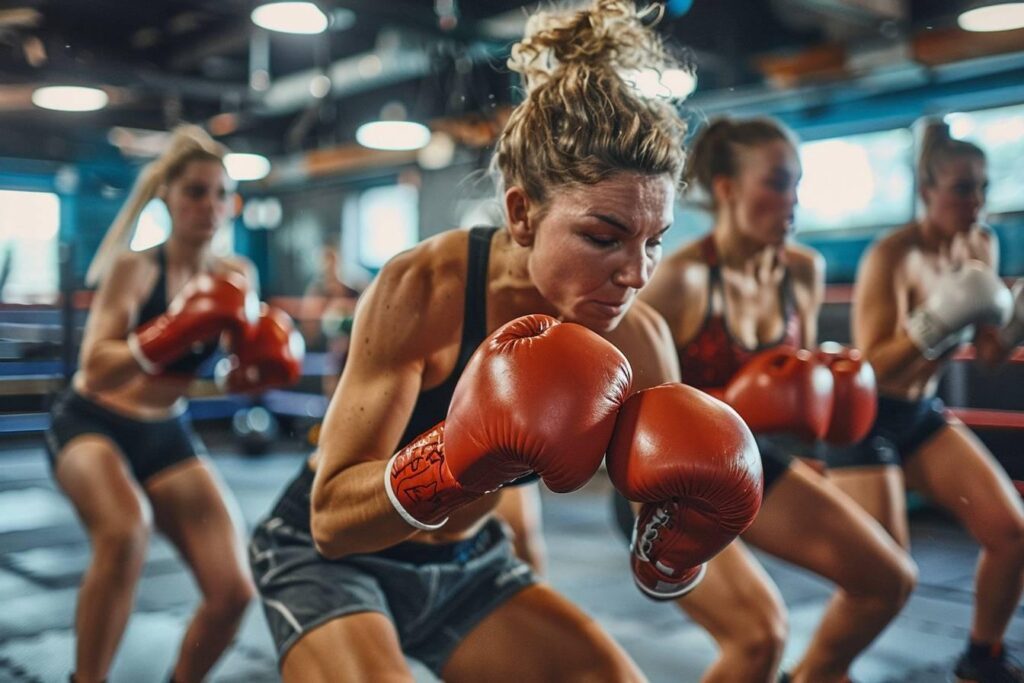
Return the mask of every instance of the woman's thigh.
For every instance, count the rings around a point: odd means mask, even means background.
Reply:
[[[386,683],[412,683],[413,676],[404,658],[395,627],[385,615],[377,612],[360,612],[330,620],[304,634],[290,649],[281,663],[281,674],[285,683],[335,683],[372,681]]]
[[[902,468],[896,465],[876,465],[872,466],[840,468],[828,471],[828,479],[883,526],[902,547],[909,548],[910,543],[906,504],[905,483]]]
[[[719,642],[740,641],[756,633],[773,633],[784,639],[786,628],[786,611],[781,595],[771,578],[742,542],[737,539],[709,562],[705,578],[693,592],[678,600],[678,605]]]
[[[225,498],[226,494],[204,462],[196,458],[191,458],[157,474],[147,481],[146,489],[153,506],[156,524],[178,548],[186,562],[191,566],[203,593],[216,599],[219,592],[231,590],[243,591],[249,574],[241,541]]]
[[[444,680],[452,683],[481,681],[521,683],[525,681],[613,681],[624,682],[644,680],[638,668],[624,651],[597,622],[546,585],[534,585],[519,592],[488,615],[471,631],[453,653],[444,668]]]
[[[744,539],[767,552],[818,574],[855,593],[873,593],[889,590],[891,581],[909,561],[900,547],[879,524],[852,500],[825,479],[797,462],[775,485],[765,500],[757,519],[744,535]]]
[[[1014,536],[1024,520],[1024,506],[1009,477],[989,451],[968,428],[958,422],[946,427],[905,460],[905,471],[908,484],[954,514],[975,538],[987,545],[1001,538]]]
[[[141,488],[132,475],[124,458],[117,446],[107,437],[99,434],[84,434],[73,439],[62,448],[56,460],[55,475],[58,484],[72,503],[90,534],[128,534],[148,526],[152,515],[149,505]]]

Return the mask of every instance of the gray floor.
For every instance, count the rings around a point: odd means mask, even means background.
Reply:
[[[88,548],[70,506],[52,485],[41,447],[0,443],[0,681],[64,681],[71,666],[73,639],[70,631],[77,583],[88,557]],[[613,528],[607,498],[607,483],[600,479],[573,495],[544,497],[551,583],[601,621],[628,650],[653,682],[696,681],[714,655],[714,647],[703,632],[671,606],[652,603],[641,597],[628,578],[624,545]],[[923,516],[913,519],[914,555],[920,566],[921,584],[903,613],[856,665],[853,673],[863,682],[931,682],[948,680],[948,668],[965,641],[971,609],[971,580],[977,548],[957,529],[936,516]],[[112,683],[164,681],[197,593],[193,584],[167,543],[158,538],[152,545],[133,616],[110,678]],[[214,462],[238,500],[247,525],[251,526],[264,512],[297,465],[299,452],[250,459],[218,454]],[[826,583],[770,558],[762,557],[789,605],[792,635],[785,661],[795,661],[808,639],[830,592]],[[214,672],[213,681],[277,681],[270,643],[259,609],[252,609],[246,618],[238,641]],[[1024,610],[1018,610],[1008,635],[1008,644],[1019,652],[1024,648]],[[415,667],[419,680],[433,680],[421,667]]]

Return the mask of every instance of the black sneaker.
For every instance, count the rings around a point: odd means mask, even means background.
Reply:
[[[976,660],[969,659],[966,653],[961,656],[954,669],[956,680],[965,683],[1024,683],[1024,671],[1019,662],[1010,657],[1003,651],[999,656]]]

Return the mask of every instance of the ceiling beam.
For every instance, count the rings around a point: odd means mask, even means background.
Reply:
[[[253,24],[247,18],[234,24],[227,28],[190,43],[180,44],[167,60],[167,67],[172,70],[183,71],[200,66],[207,58],[246,51],[253,28]]]

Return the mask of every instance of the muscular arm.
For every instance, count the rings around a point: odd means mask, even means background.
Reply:
[[[898,290],[894,275],[896,264],[883,247],[877,244],[869,250],[859,266],[854,288],[852,321],[854,345],[861,349],[873,367],[880,385],[899,384],[907,378],[918,376],[925,366],[934,367],[939,362],[926,360],[899,323],[899,297],[904,295]]]
[[[686,265],[677,251],[656,269],[651,280],[638,294],[639,300],[649,305],[668,323],[668,329],[676,330],[682,324],[686,303],[686,290],[685,283]]]
[[[651,324],[652,328],[651,339],[656,345],[655,349],[647,357],[647,361],[643,367],[643,372],[647,375],[649,386],[655,386],[667,382],[681,382],[681,371],[673,337],[668,325],[664,318],[652,309],[651,314]]]
[[[641,300],[635,304],[633,308],[617,329],[607,335],[608,340],[614,344],[628,359],[633,371],[632,391],[635,392],[669,382],[679,382],[681,375],[673,338],[665,319],[652,307]]]
[[[797,303],[801,326],[803,343],[808,348],[814,348],[818,343],[818,319],[824,299],[826,268],[824,258],[816,251],[803,247],[793,248],[793,275],[800,290]]]
[[[135,254],[123,254],[117,260],[97,291],[86,325],[81,350],[80,361],[86,390],[91,391],[104,391],[113,389],[136,377],[142,372],[131,352],[126,341],[126,335],[136,317],[139,304],[139,292],[144,290],[146,265],[143,257]]]
[[[325,417],[320,438],[318,468],[312,492],[312,535],[319,551],[331,559],[353,553],[371,552],[398,543],[414,533],[415,529],[403,521],[387,497],[384,482],[388,459],[393,454],[420,392],[428,347],[448,322],[433,311],[461,309],[450,301],[453,292],[450,283],[433,283],[427,268],[414,262],[414,256],[404,255],[387,265],[367,293],[358,313],[357,334],[353,339],[348,363]]]

